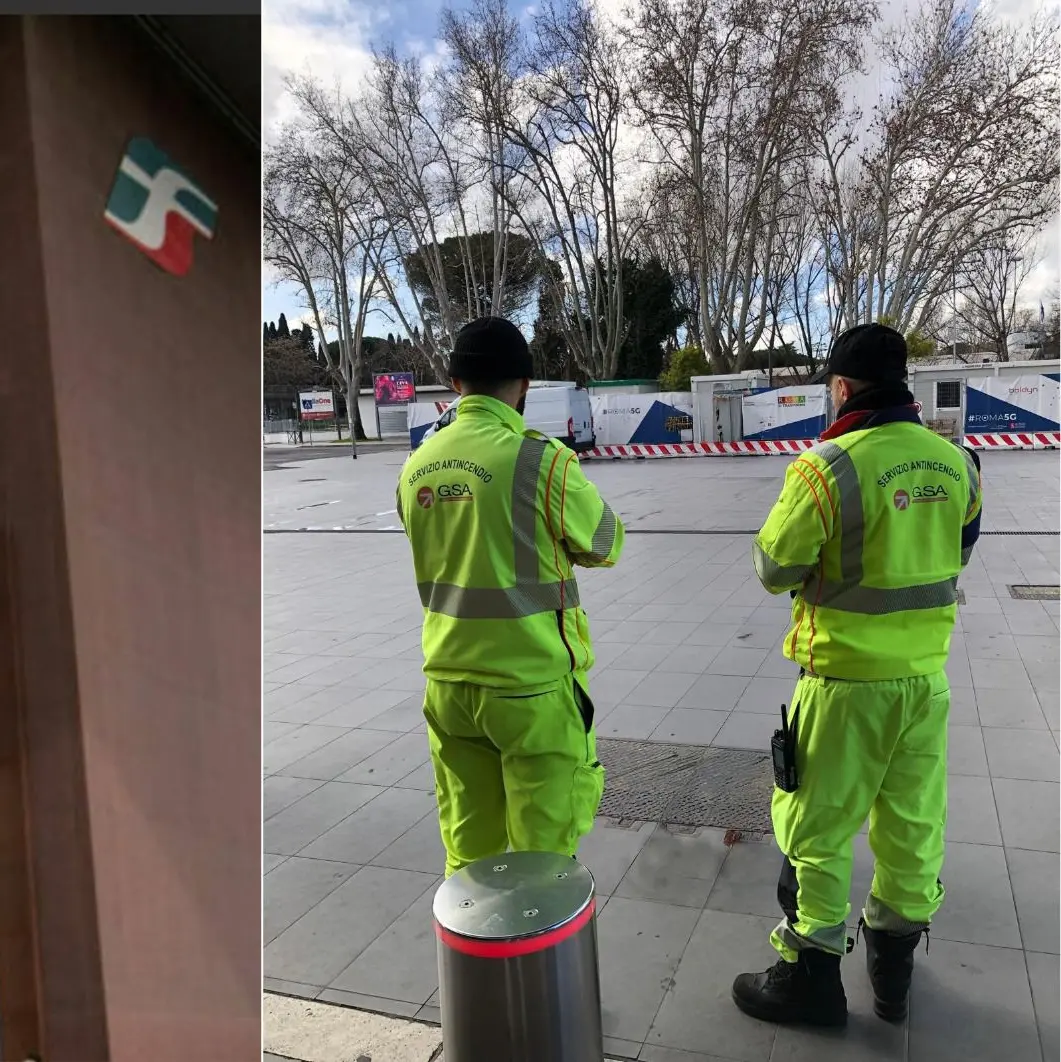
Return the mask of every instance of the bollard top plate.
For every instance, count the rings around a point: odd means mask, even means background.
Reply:
[[[563,925],[583,912],[594,896],[595,886],[591,872],[576,860],[556,853],[536,852],[512,852],[479,861],[455,873],[438,888],[433,903],[434,918],[442,928],[465,937],[483,940],[515,940],[545,932]]]

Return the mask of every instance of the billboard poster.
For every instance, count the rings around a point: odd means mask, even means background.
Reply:
[[[1061,430],[1059,422],[1059,394],[1061,387],[1059,373],[1012,376],[992,375],[980,377],[970,376],[967,381],[966,394],[966,434]]]
[[[313,392],[300,392],[299,397],[300,416],[303,421],[326,420],[331,420],[335,418],[333,396],[331,392],[317,391]]]
[[[779,440],[817,438],[825,428],[827,387],[821,385],[805,385],[763,390],[742,397],[743,438],[751,440]]]
[[[384,406],[404,405],[416,401],[414,373],[388,373],[386,374],[375,374],[373,379],[375,403],[377,407]]]

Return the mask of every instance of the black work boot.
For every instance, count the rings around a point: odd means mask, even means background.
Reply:
[[[859,928],[866,941],[867,969],[875,997],[874,1010],[879,1017],[887,1021],[898,1023],[906,1018],[908,1007],[908,998],[914,963],[914,952],[922,936],[922,930],[901,936],[870,928],[861,919]]]
[[[781,960],[762,974],[745,973],[737,976],[732,989],[733,1000],[741,1011],[754,1018],[777,1023],[802,1023],[820,1026],[844,1026],[847,1021],[847,1003],[840,975],[840,956],[815,949],[803,949],[796,964]]]

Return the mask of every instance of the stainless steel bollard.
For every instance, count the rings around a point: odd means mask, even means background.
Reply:
[[[604,1062],[595,914],[595,885],[590,871],[575,860],[555,853],[515,852],[478,862],[456,873],[439,887],[433,905],[438,951],[444,1062]]]

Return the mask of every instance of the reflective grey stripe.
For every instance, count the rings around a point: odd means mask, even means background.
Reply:
[[[847,939],[846,924],[820,929],[805,937],[797,933],[785,918],[775,929],[776,934],[786,946],[796,951],[814,948],[843,956],[847,950]]]
[[[841,534],[840,555],[841,578],[846,583],[860,583],[863,575],[864,521],[862,494],[855,466],[847,452],[833,443],[827,441],[815,448],[816,453],[825,460],[836,481]]]
[[[971,559],[972,553],[973,555],[974,546],[970,546],[962,549],[961,552],[961,563],[963,567],[967,565]]]
[[[930,923],[925,922],[913,922],[904,918],[883,903],[870,892],[867,899],[863,914],[866,926],[871,929],[903,936],[927,929]],[[937,886],[940,890],[942,895],[942,886]]]
[[[755,542],[753,546],[753,565],[758,576],[764,587],[782,590],[797,584],[802,584],[814,570],[814,566],[784,566],[777,563]]]
[[[602,515],[593,534],[588,558],[600,562],[606,560],[610,553],[614,544],[616,529],[616,517],[608,504],[604,503]]]
[[[846,451],[832,443],[825,442],[812,449],[827,462],[837,483],[839,515],[841,531],[840,562],[841,578],[839,582],[824,579],[819,567],[805,585],[803,597],[813,604],[851,613],[880,616],[899,612],[931,609],[957,604],[957,579],[953,578],[934,583],[897,588],[876,588],[863,585],[864,514],[861,490],[854,464]]]
[[[539,583],[539,566],[536,542],[537,504],[537,493],[542,459],[548,445],[546,441],[532,438],[523,438],[515,464],[512,489],[512,513],[514,544],[514,570],[517,587]]]
[[[814,604],[846,612],[867,615],[884,615],[899,612],[938,608],[957,604],[957,579],[953,578],[935,583],[899,588],[877,588],[843,582],[833,582],[815,577],[808,586],[805,596]]]
[[[422,603],[429,611],[461,619],[480,619],[491,620],[516,619],[566,608],[577,607],[580,603],[577,584],[573,578],[562,582],[545,583],[509,588],[469,588],[440,583],[419,583],[418,588]]]

